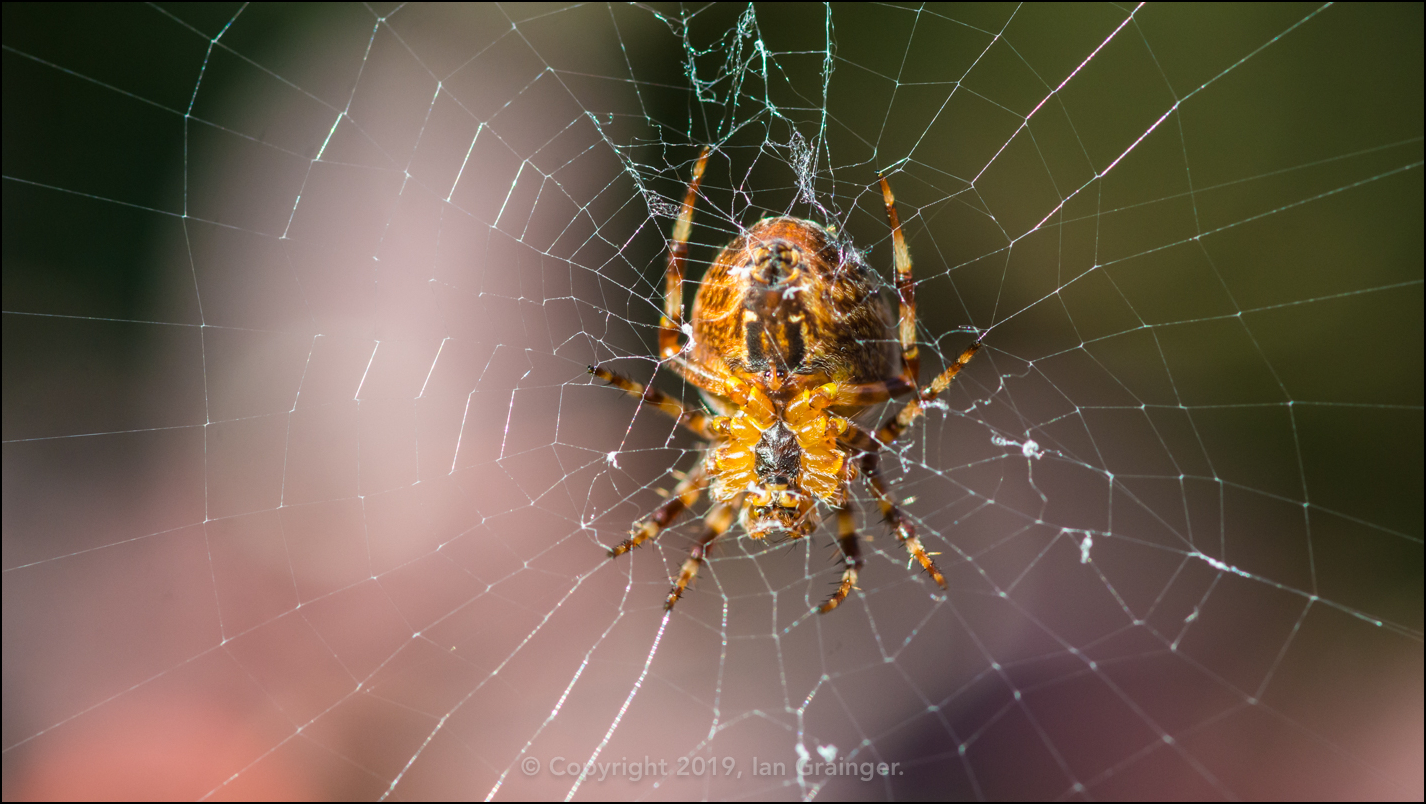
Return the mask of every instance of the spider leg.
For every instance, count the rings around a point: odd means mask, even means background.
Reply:
[[[858,462],[862,473],[883,515],[912,558],[921,565],[942,588],[946,587],[945,579],[916,535],[914,527],[896,504],[885,480],[879,472],[878,452],[898,439],[924,411],[923,402],[929,402],[943,392],[982,346],[979,341],[964,350],[955,361],[915,398],[911,400],[873,434],[853,424],[841,441],[848,449],[863,453]],[[849,591],[848,575],[855,582],[855,573],[850,565],[837,594],[824,605],[823,611],[830,611]],[[847,526],[843,525],[843,551],[848,557],[846,536]]]
[[[674,227],[669,245],[665,295],[665,310],[660,322],[659,341],[660,357],[666,360],[680,353],[679,337],[684,323],[683,312],[682,287],[695,202],[710,150],[705,146],[696,162],[679,217]]]
[[[665,363],[687,382],[715,397],[726,398],[728,382],[737,380],[720,358],[710,355],[699,355],[696,360],[687,359],[686,355],[676,354]]]
[[[838,385],[836,398],[833,404],[840,407],[857,408],[865,408],[914,391],[915,387],[907,382],[904,377],[898,375],[879,382],[864,384],[854,384],[846,383]]]
[[[861,469],[884,517],[913,560],[917,561],[941,588],[947,588],[944,577],[922,545],[906,515],[895,503],[889,488],[879,471],[876,453],[869,453],[861,458]]]
[[[668,499],[652,512],[634,523],[630,537],[608,551],[611,560],[629,551],[646,541],[657,537],[685,510],[697,502],[707,484],[706,462],[701,459],[676,486]]]
[[[651,404],[703,439],[712,440],[717,437],[709,430],[710,418],[704,412],[687,407],[651,386],[646,387],[620,374],[601,367],[588,366],[588,371],[612,386],[619,388],[632,397]]]
[[[849,451],[849,454],[860,453],[873,453],[879,451],[884,445],[877,443],[871,433],[854,422],[849,422],[848,432],[838,439],[839,446]]]
[[[981,347],[981,343],[977,341],[966,348],[950,366],[938,376],[919,394],[919,398],[913,398],[892,417],[886,421],[873,437],[875,442],[883,446],[889,445],[898,439],[906,430],[924,411],[923,403],[934,399],[945,390]]]
[[[726,532],[733,522],[737,511],[741,506],[741,499],[728,502],[715,504],[710,510],[705,519],[705,531],[682,565],[679,577],[670,592],[664,606],[665,610],[670,610],[681,597],[686,588],[695,578],[711,542]]]
[[[839,531],[839,544],[845,566],[843,575],[836,591],[819,607],[819,612],[825,614],[837,608],[855,586],[860,571],[864,566],[865,562],[861,554],[859,537],[855,529],[855,518],[851,500],[849,496],[845,504],[836,509]]]
[[[896,285],[900,305],[899,318],[899,335],[901,348],[903,375],[907,383],[913,388],[917,386],[919,367],[919,353],[916,340],[916,312],[911,261],[896,209],[894,196],[885,177],[879,177],[880,185],[892,232]]]

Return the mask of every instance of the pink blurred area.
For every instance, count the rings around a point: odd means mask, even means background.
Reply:
[[[8,612],[5,661],[19,684],[6,692],[6,799],[361,798],[378,797],[433,731],[432,711],[482,723],[517,701],[505,676],[490,676],[555,605],[574,575],[597,565],[598,545],[573,511],[532,504],[531,490],[558,490],[565,473],[551,443],[577,444],[616,400],[572,385],[593,357],[587,343],[567,343],[590,325],[576,303],[593,289],[586,270],[547,254],[554,244],[593,239],[593,223],[577,211],[620,167],[606,149],[580,154],[598,136],[529,44],[491,29],[493,10],[426,8],[385,26],[353,6],[295,34],[303,50],[277,54],[281,79],[219,51],[208,77],[237,91],[197,94],[182,169],[188,220],[158,218],[154,254],[166,305],[148,375],[164,386],[118,434],[7,446],[6,485],[30,486],[54,539],[6,540]],[[469,789],[471,769],[443,761],[435,789]],[[429,64],[436,52],[470,53],[477,38],[494,48],[465,66]],[[50,435],[78,434],[85,424],[55,417]],[[605,572],[586,587],[619,588],[620,579]]]
[[[656,604],[630,613],[628,574],[604,566],[602,536],[588,519],[663,472],[670,450],[623,459],[629,489],[614,489],[602,456],[628,442],[628,404],[583,380],[599,338],[642,350],[625,320],[654,312],[601,294],[638,280],[609,231],[642,236],[656,256],[662,236],[622,185],[611,201],[607,185],[623,168],[548,64],[601,52],[583,68],[617,75],[613,28],[588,28],[569,17],[521,25],[525,40],[495,26],[496,10],[424,8],[382,25],[352,7],[299,34],[300,49],[275,55],[281,79],[219,54],[209,69],[239,88],[220,97],[198,92],[182,165],[187,219],[158,218],[156,254],[164,321],[143,376],[116,380],[160,385],[131,420],[105,424],[121,434],[16,444],[7,454],[7,484],[31,485],[51,538],[8,542],[7,610],[7,661],[19,683],[7,696],[6,799],[377,798],[399,777],[402,797],[464,797],[488,790],[550,713],[556,691],[595,658],[535,751],[576,756],[610,723],[660,622]],[[667,714],[676,689],[665,680],[649,692],[625,733],[640,750],[686,742],[688,723]],[[515,774],[504,795],[557,795],[568,780]],[[52,436],[91,430],[81,421],[36,415]],[[684,630],[659,661],[688,666]],[[591,796],[620,798],[628,792],[590,786]],[[626,503],[614,518],[631,521],[637,512]]]

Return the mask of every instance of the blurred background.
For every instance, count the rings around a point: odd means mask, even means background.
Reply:
[[[3,356],[4,798],[733,798],[1422,798],[1422,23],[1420,6],[1256,6],[303,6],[6,4],[3,13]],[[706,509],[624,560],[603,557],[699,457],[697,440],[585,374],[601,362],[696,405],[697,396],[654,361],[667,235],[700,146],[715,145],[696,216],[690,281],[739,230],[767,214],[793,214],[830,224],[888,278],[891,247],[875,176],[892,181],[916,266],[924,381],[978,336],[987,347],[884,466],[950,584],[945,593],[913,571],[875,513],[861,517],[868,559],[859,591],[830,616],[809,614],[841,573],[828,529],[795,545],[721,541],[693,589],[666,619],[661,605]],[[900,764],[870,779],[794,770],[798,759]],[[567,764],[647,759],[667,769],[638,778],[616,767],[580,780]],[[753,777],[753,757],[787,770]]]

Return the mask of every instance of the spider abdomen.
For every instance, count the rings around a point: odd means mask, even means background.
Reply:
[[[722,364],[735,376],[785,400],[804,390],[835,379],[853,385],[872,385],[894,375],[897,356],[894,332],[888,309],[858,251],[840,246],[826,228],[808,220],[782,217],[761,220],[721,252],[701,282],[693,307],[694,363]],[[709,401],[722,412],[732,412],[711,397]]]

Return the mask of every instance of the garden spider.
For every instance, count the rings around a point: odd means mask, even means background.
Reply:
[[[715,503],[706,516],[704,533],[685,562],[664,606],[670,610],[696,575],[711,542],[727,531],[736,517],[749,536],[758,540],[774,532],[802,539],[817,528],[816,499],[826,502],[836,513],[844,571],[839,585],[819,611],[832,612],[852,590],[864,565],[848,484],[862,474],[887,523],[908,552],[942,589],[946,582],[878,470],[878,451],[897,440],[924,410],[924,405],[944,391],[981,346],[977,340],[924,389],[919,389],[912,266],[888,183],[882,177],[880,186],[891,227],[900,311],[898,338],[893,337],[888,310],[858,249],[844,246],[825,226],[792,217],[764,218],[723,249],[709,269],[695,297],[688,345],[679,345],[684,328],[682,289],[694,205],[709,153],[706,147],[699,156],[669,245],[664,310],[659,329],[659,358],[700,391],[715,415],[688,408],[659,391],[600,367],[588,367],[598,378],[659,409],[708,442],[700,461],[677,485],[666,502],[634,523],[629,538],[607,552],[611,560],[659,535],[707,489]],[[851,420],[872,405],[909,393],[915,396],[873,433]]]

